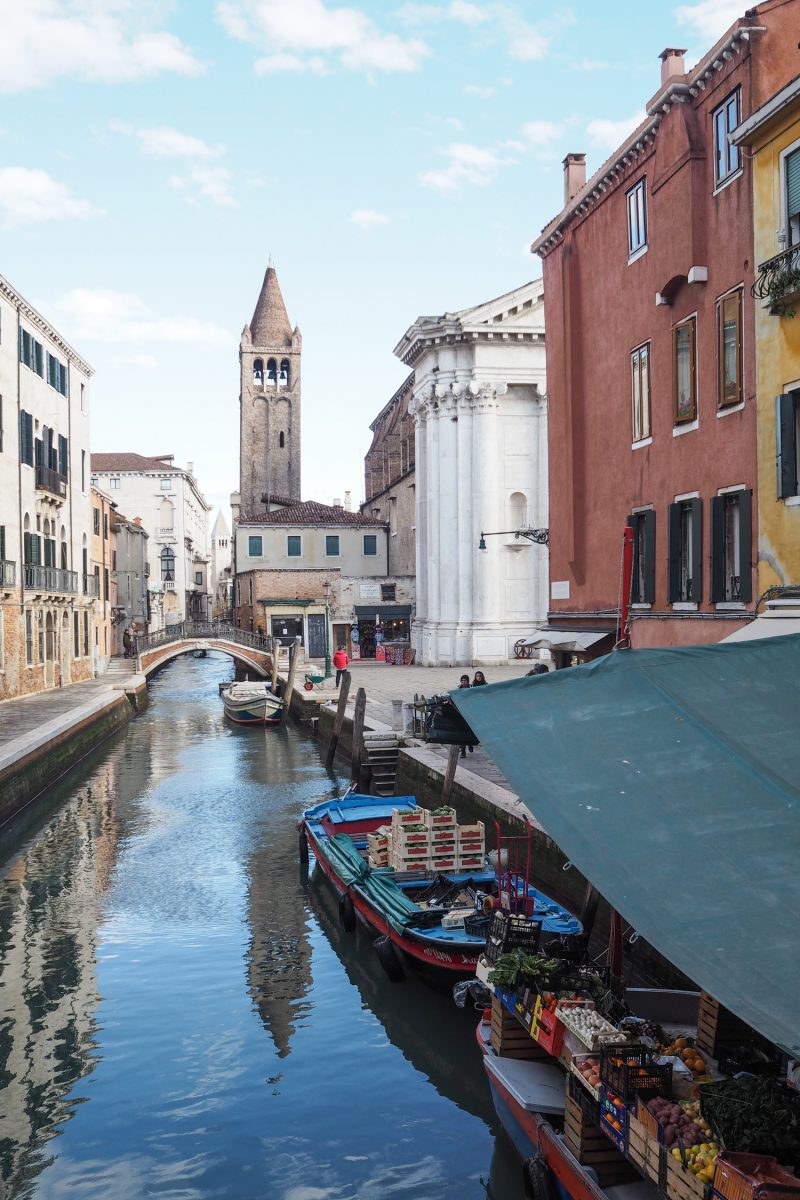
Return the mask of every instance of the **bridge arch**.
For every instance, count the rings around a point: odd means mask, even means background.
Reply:
[[[147,677],[156,669],[176,657],[200,649],[216,649],[228,655],[243,667],[262,678],[268,677],[271,673],[271,658],[269,653],[218,638],[191,638],[191,637],[144,650],[140,655],[141,672]]]

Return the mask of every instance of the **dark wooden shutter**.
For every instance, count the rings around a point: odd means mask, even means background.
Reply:
[[[777,493],[778,499],[798,494],[795,395],[790,393],[778,395],[776,399],[776,447]]]
[[[668,516],[668,603],[673,603],[679,601],[681,597],[680,556],[681,544],[681,505],[677,503],[669,504]]]
[[[740,557],[740,600],[744,603],[749,603],[752,599],[752,571],[753,567],[752,558],[752,490],[746,490],[739,493],[739,535]]]
[[[5,526],[0,526],[0,561],[5,560]]]
[[[632,569],[631,592],[630,599],[632,603],[639,603],[641,599],[638,593],[638,549],[637,526],[638,517],[635,515],[629,515],[627,519],[627,526],[632,529],[633,533],[632,540]]]
[[[692,517],[692,547],[693,551],[691,568],[692,572],[692,600],[698,604],[702,602],[703,582],[702,576],[703,550],[702,504],[701,498],[694,498],[690,501]]]
[[[68,479],[68,439],[59,434],[58,443],[58,449],[59,471],[60,475],[66,480]]]
[[[725,496],[716,496],[711,498],[711,590],[710,599],[712,603],[724,602],[726,598],[725,561]]]
[[[42,565],[41,538],[38,534],[31,537],[32,562],[36,565]]]
[[[655,604],[655,578],[656,514],[654,510],[649,510],[639,516],[644,520],[644,594],[642,598],[643,603]]]

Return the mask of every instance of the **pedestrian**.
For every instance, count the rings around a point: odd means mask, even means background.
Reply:
[[[468,674],[462,674],[458,687],[458,690],[471,687],[470,680]],[[461,747],[461,757],[466,759],[466,748],[463,744]],[[470,746],[470,751],[472,751],[472,746]]]
[[[350,661],[345,649],[344,645],[339,645],[333,657],[333,664],[336,669],[335,687],[339,687],[343,674],[347,667]]]
[[[130,629],[126,627],[123,633],[122,640],[124,655],[126,659],[131,657],[132,641]]]
[[[474,687],[485,685],[488,683],[482,671],[478,670],[476,672],[471,686]]]
[[[543,663],[537,663],[527,674],[527,676],[536,676],[549,673],[548,667]]]

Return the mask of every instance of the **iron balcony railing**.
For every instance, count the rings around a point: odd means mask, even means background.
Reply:
[[[82,575],[82,589],[83,595],[96,597],[99,596],[99,578],[93,575]]]
[[[55,470],[39,463],[36,467],[36,474],[35,481],[37,490],[43,490],[62,499],[66,499],[67,491],[67,480]]]
[[[750,292],[757,298],[770,300],[772,308],[780,309],[783,302],[800,293],[800,244],[796,244],[760,265]]]
[[[16,581],[16,562],[5,560],[0,560],[0,585],[11,586],[15,585]]]
[[[44,591],[48,592],[74,594],[78,593],[78,576],[77,572],[47,566],[24,564],[24,586],[26,590]]]
[[[156,632],[136,636],[136,653],[140,654],[148,650],[179,641],[205,638],[222,640],[248,646],[269,653],[273,651],[274,639],[248,630],[243,630],[225,622],[188,620],[167,627]]]

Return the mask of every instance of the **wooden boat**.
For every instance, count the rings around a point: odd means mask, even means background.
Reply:
[[[281,721],[283,713],[283,700],[273,694],[268,683],[244,681],[231,683],[221,693],[225,714],[229,719],[239,724],[275,725]]]
[[[391,868],[370,868],[366,860],[367,834],[390,822],[393,809],[412,811],[417,807],[414,797],[398,797],[391,800],[353,793],[321,803],[305,812],[301,824],[301,855],[310,847],[320,867],[340,897],[340,914],[343,925],[352,930],[358,920],[380,940],[375,949],[391,980],[403,978],[403,962],[425,970],[440,982],[473,976],[486,941],[488,921],[481,921],[483,897],[496,891],[497,876],[486,859],[483,870],[464,872],[450,871],[436,876],[423,872],[397,872]],[[580,924],[573,916],[537,892],[543,928],[554,934],[582,931]],[[475,906],[474,919],[453,923],[453,907],[463,907],[465,895]]]

